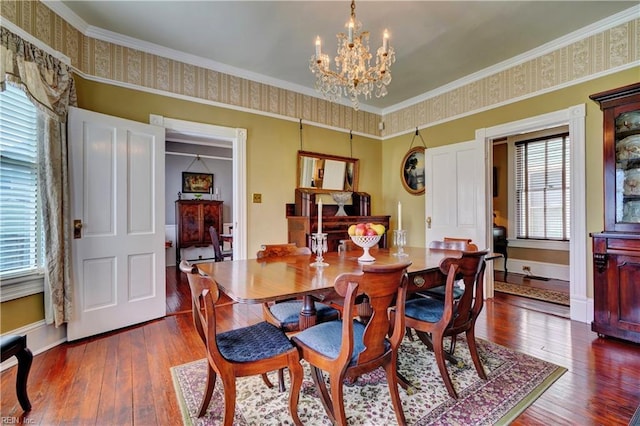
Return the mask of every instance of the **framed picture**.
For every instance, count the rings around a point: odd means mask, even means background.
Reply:
[[[404,187],[410,194],[417,195],[424,194],[425,190],[425,148],[419,146],[410,149],[404,157],[401,166],[401,180]]]
[[[213,186],[213,174],[201,173],[182,172],[182,193],[208,193],[212,190]]]

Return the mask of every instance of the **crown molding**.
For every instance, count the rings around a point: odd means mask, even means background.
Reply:
[[[411,98],[387,108],[382,109],[381,115],[384,116],[446,93],[516,66],[570,45],[576,42],[600,33],[630,21],[637,19],[640,15],[640,4],[582,28],[522,54],[501,62],[437,88],[433,90]]]
[[[59,0],[42,0],[45,5],[81,32],[85,36],[106,42],[192,65],[279,88],[324,100],[315,90],[310,88],[249,71],[212,60],[141,40],[97,27],[88,24]],[[383,109],[362,104],[359,110],[380,115]],[[340,99],[337,103],[350,107],[351,103],[346,99]]]

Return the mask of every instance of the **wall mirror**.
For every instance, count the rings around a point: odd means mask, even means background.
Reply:
[[[353,158],[336,156],[304,151],[298,151],[297,188],[315,189],[321,192],[344,191],[357,191],[358,181],[358,159]]]

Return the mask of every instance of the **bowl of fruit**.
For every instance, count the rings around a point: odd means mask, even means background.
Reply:
[[[377,244],[386,231],[385,226],[381,224],[367,223],[357,223],[359,224],[351,225],[348,229],[348,233],[352,241],[359,247],[363,248],[364,254],[358,258],[358,262],[372,262],[376,259],[369,253],[369,249]]]

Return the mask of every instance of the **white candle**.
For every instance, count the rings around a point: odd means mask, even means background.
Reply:
[[[401,202],[398,202],[398,229],[401,230],[402,228],[402,207]]]
[[[322,200],[321,198],[318,204],[318,228],[317,233],[322,233],[322,213],[323,205]]]
[[[320,59],[321,51],[321,40],[319,36],[317,36],[315,43],[315,45],[316,59]]]
[[[389,34],[387,29],[385,29],[383,35],[383,52],[386,53],[388,52],[388,48]]]
[[[348,42],[351,44],[353,44],[354,36],[354,23],[351,19],[348,25]]]

